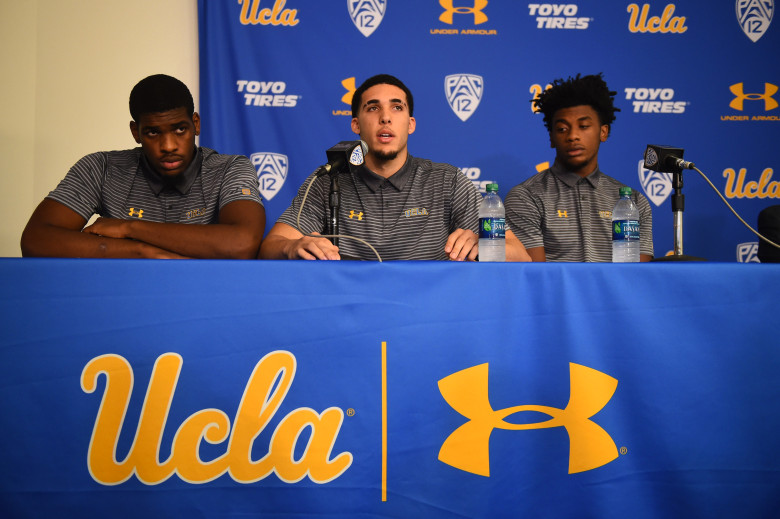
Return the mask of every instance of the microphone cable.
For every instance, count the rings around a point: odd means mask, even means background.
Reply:
[[[298,211],[296,221],[296,228],[303,236],[320,238],[345,238],[355,240],[365,245],[375,254],[378,261],[382,262],[381,256],[375,248],[369,243],[363,239],[348,235],[327,235],[308,233],[303,232],[300,226],[300,220],[303,208],[309,192],[313,184],[319,177],[314,175],[307,186]],[[319,168],[313,173],[316,173],[321,168]]]
[[[750,226],[736,211],[729,203],[726,199],[720,192],[717,188],[708,178],[698,167],[693,166],[692,169],[696,170],[712,188],[731,211],[747,228],[760,238],[766,242],[777,248],[780,248],[780,245],[770,240],[759,233]]]

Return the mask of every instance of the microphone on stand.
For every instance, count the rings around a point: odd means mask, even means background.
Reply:
[[[326,234],[334,237],[329,238],[335,246],[339,245],[339,223],[340,191],[338,179],[338,174],[347,168],[351,171],[365,163],[365,156],[368,152],[368,145],[362,140],[355,141],[341,141],[326,151],[328,163],[320,167],[315,174],[316,178],[330,173],[331,182],[329,196],[329,204],[330,214],[327,224]]]
[[[331,173],[339,173],[346,167],[352,169],[365,163],[365,156],[368,152],[368,147],[364,140],[358,140],[356,141],[341,141],[326,151],[328,162],[316,170],[316,176],[319,177]]]
[[[644,167],[654,171],[672,173],[686,169],[694,169],[696,164],[682,159],[684,149],[669,146],[659,145],[648,145],[644,157]]]
[[[684,149],[663,145],[647,145],[644,157],[644,167],[651,170],[664,173],[673,173],[672,185],[674,189],[671,199],[672,210],[674,215],[674,253],[669,256],[657,257],[652,261],[705,261],[704,258],[683,255],[683,223],[682,219],[684,207],[684,196],[681,191],[683,186],[682,169],[695,169],[694,163],[682,159]]]

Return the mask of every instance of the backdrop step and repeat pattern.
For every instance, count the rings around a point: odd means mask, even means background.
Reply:
[[[760,209],[780,202],[780,175],[775,150],[780,132],[780,59],[780,28],[774,20],[775,0],[706,0],[631,2],[530,3],[505,0],[254,0],[220,1],[199,0],[202,144],[223,152],[245,154],[255,163],[271,226],[288,205],[305,177],[325,161],[325,150],[340,140],[352,140],[350,102],[355,86],[376,73],[391,73],[406,82],[415,97],[416,133],[410,137],[410,154],[456,165],[482,190],[491,180],[499,183],[501,195],[555,159],[540,115],[533,112],[530,101],[556,78],[603,72],[621,110],[600,155],[601,170],[647,195],[654,210],[654,243],[657,257],[672,251],[674,241],[670,175],[643,169],[641,160],[647,144],[668,144],[685,148],[685,158],[694,162],[753,228]],[[697,172],[685,172],[684,252],[716,261],[756,262],[757,238],[738,221]]]

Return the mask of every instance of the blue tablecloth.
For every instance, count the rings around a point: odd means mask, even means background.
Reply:
[[[0,508],[10,516],[401,517],[769,517],[780,512],[780,351],[776,332],[780,266],[706,263],[642,265],[183,261],[0,259],[2,334],[0,338]]]

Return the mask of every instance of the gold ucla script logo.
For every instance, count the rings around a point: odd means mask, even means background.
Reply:
[[[146,394],[132,445],[124,460],[117,460],[117,446],[133,388],[133,371],[128,361],[119,355],[109,354],[96,357],[85,366],[81,378],[82,391],[93,393],[101,375],[106,377],[105,389],[93,430],[88,453],[88,469],[94,480],[104,485],[115,485],[125,482],[134,474],[147,486],[162,483],[175,473],[188,483],[207,483],[226,473],[239,483],[252,483],[265,478],[273,472],[284,482],[294,483],[308,476],[314,483],[326,483],[339,477],[352,464],[353,455],[345,451],[331,458],[331,453],[343,421],[343,411],[333,406],[319,413],[308,407],[295,408],[280,421],[272,435],[267,453],[259,459],[252,460],[253,442],[268,425],[281,405],[292,384],[296,368],[296,358],[288,351],[274,351],[263,357],[256,365],[247,383],[232,425],[226,413],[218,409],[203,409],[188,417],[179,427],[174,437],[170,456],[165,460],[159,460],[160,446],[182,364],[182,357],[175,353],[165,353],[156,360]],[[226,453],[205,462],[199,456],[199,446],[205,440],[213,445],[227,441]],[[311,431],[303,455],[295,460],[296,442],[307,427]]]
[[[243,25],[273,25],[294,26],[298,24],[297,13],[297,9],[285,9],[286,0],[275,0],[273,7],[260,9],[261,0],[237,0],[241,4],[240,23]]]
[[[564,409],[538,405],[522,405],[494,411],[489,401],[488,388],[488,364],[484,363],[455,373],[439,381],[440,392],[451,407],[469,420],[454,431],[444,442],[439,453],[439,460],[461,470],[486,477],[490,477],[489,439],[493,429],[522,430],[564,427],[570,438],[569,474],[591,470],[609,463],[618,457],[617,447],[608,433],[590,419],[607,404],[615,392],[618,381],[612,377],[586,366],[570,363],[570,401]],[[533,411],[549,415],[551,419],[543,422],[528,424],[515,424],[504,421],[507,416],[524,411]]]
[[[679,16],[674,16],[675,8],[675,4],[669,4],[665,7],[661,16],[648,16],[650,7],[650,4],[644,4],[640,11],[638,4],[630,4],[626,9],[630,13],[629,28],[630,32],[635,33],[674,33],[681,34],[687,31],[687,26],[685,26],[686,18]]]

